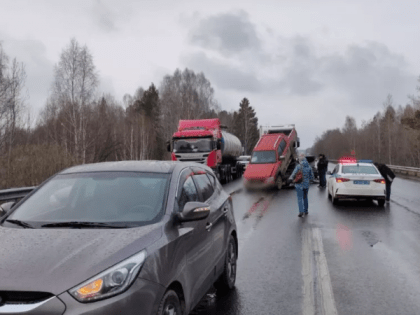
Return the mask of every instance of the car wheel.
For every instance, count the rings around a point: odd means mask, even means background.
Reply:
[[[180,304],[179,298],[175,291],[171,290],[168,290],[165,294],[161,301],[158,311],[157,315],[182,315],[181,302]]]
[[[276,185],[278,190],[281,190],[283,185],[283,182],[281,176],[279,175],[276,180]]]
[[[381,199],[379,200],[378,201],[378,205],[381,207],[383,207],[385,203],[385,200]]]
[[[336,205],[338,204],[338,198],[335,198],[334,196],[330,197],[332,198],[332,202],[335,206]]]
[[[215,284],[216,289],[222,292],[226,292],[234,288],[236,279],[237,261],[237,251],[236,242],[233,236],[231,234],[226,254],[225,261],[224,270],[222,274],[218,280]]]

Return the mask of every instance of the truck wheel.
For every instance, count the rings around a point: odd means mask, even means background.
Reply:
[[[281,176],[278,176],[276,180],[276,185],[278,190],[281,190],[283,185],[283,182]]]
[[[223,184],[226,184],[227,182],[227,173],[225,168],[220,168],[220,176],[221,180],[219,181]]]

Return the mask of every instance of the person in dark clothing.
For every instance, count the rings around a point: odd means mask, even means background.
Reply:
[[[381,175],[385,180],[386,186],[386,202],[389,203],[390,199],[391,189],[391,185],[393,181],[396,176],[389,167],[388,167],[384,164],[380,164],[375,162],[374,164],[378,169]]]
[[[319,157],[317,165],[318,172],[320,180],[320,184],[317,186],[320,187],[325,188],[326,186],[326,174],[328,167],[328,160],[325,156],[324,154],[319,154]]]

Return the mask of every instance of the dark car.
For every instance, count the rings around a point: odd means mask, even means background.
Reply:
[[[83,314],[97,315],[116,314],[188,314],[214,284],[223,292],[233,288],[236,277],[236,265],[238,250],[236,226],[230,196],[224,192],[211,169],[205,166],[193,163],[153,161],[131,161],[102,163],[78,166],[65,170],[46,181],[6,213],[0,221],[0,314],[74,315]],[[6,210],[11,205],[3,205]]]

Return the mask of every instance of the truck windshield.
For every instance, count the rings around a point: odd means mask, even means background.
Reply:
[[[175,140],[174,143],[174,148],[173,152],[176,153],[183,153],[204,152],[208,152],[212,151],[212,139],[210,138],[198,139],[200,138],[190,138],[188,139],[183,139]]]
[[[251,164],[258,164],[275,163],[276,161],[276,155],[275,151],[256,151],[252,153]]]

